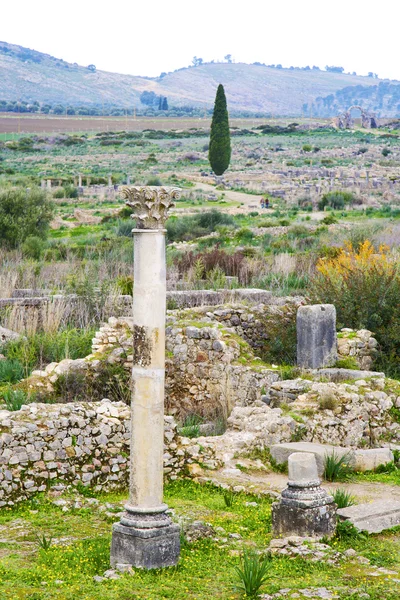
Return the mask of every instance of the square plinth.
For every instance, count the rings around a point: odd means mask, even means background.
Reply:
[[[117,522],[113,527],[111,549],[111,565],[114,566],[119,563],[132,565],[134,567],[138,567],[148,569],[162,568],[176,565],[179,559],[180,551],[180,529],[178,525],[172,524],[165,527],[146,529],[139,529],[125,526]]]
[[[316,537],[314,538],[330,537],[335,533],[336,525],[336,505],[333,503],[317,507],[303,508],[295,506],[290,506],[281,502],[277,502],[272,505],[272,528],[274,537],[285,537],[293,535],[304,537]]]

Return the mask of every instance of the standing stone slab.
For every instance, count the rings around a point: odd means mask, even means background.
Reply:
[[[272,528],[274,537],[298,536],[319,538],[332,536],[336,528],[336,505],[330,495],[320,487],[317,465],[314,454],[296,453],[290,456],[288,461],[289,473],[288,487],[283,491],[280,500],[272,505]]]
[[[327,367],[334,365],[337,359],[336,309],[333,305],[328,304],[320,305],[300,306],[297,313],[297,365],[302,368],[313,369]]]
[[[123,189],[128,206],[132,207],[138,228],[133,230],[134,236],[133,347],[131,423],[130,498],[119,523],[114,525],[111,548],[111,565],[125,564],[148,569],[177,565],[180,551],[180,531],[167,514],[167,506],[163,501],[164,408],[165,368],[166,263],[165,252],[165,221],[174,199],[179,196],[179,189],[159,187],[128,187]]]

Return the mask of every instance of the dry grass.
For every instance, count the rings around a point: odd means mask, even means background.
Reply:
[[[39,331],[52,334],[57,332],[65,322],[69,307],[69,303],[63,299],[58,299],[45,303],[40,306],[32,306],[14,305],[7,313],[3,321],[3,325],[10,330],[29,336],[35,334]]]
[[[296,271],[297,263],[296,256],[287,253],[283,253],[274,256],[274,258],[271,270],[273,273],[287,275]]]
[[[14,270],[5,270],[0,273],[0,298],[10,298],[16,286],[17,278],[18,280],[18,273]]]

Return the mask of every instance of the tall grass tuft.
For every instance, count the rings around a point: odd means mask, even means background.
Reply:
[[[6,360],[0,360],[0,383],[7,383],[11,384],[16,383],[22,379],[23,379],[25,375],[23,365],[17,360]]]
[[[190,438],[198,438],[201,434],[199,425],[203,423],[203,419],[199,415],[195,414],[189,414],[185,419],[183,424],[179,431],[180,435]]]
[[[20,389],[14,390],[9,387],[2,391],[0,395],[0,399],[5,403],[7,410],[12,411],[17,411],[21,409],[22,405],[29,403],[32,399],[25,391]]]
[[[333,494],[333,497],[338,509],[345,508],[351,506],[355,504],[355,499],[350,493],[343,489],[338,488]]]
[[[334,482],[347,479],[351,473],[351,469],[348,463],[350,458],[349,452],[340,457],[334,452],[331,454],[325,456],[323,477],[328,481]]]
[[[269,557],[261,558],[254,550],[244,551],[240,567],[235,567],[239,582],[236,587],[237,590],[243,594],[245,598],[255,600],[260,597],[260,590],[264,583],[268,580],[269,576],[268,572],[271,565],[271,558]]]

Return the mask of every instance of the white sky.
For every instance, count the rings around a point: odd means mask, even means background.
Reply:
[[[0,0],[0,40],[21,45],[82,65],[95,64],[98,69],[138,75],[157,76],[163,71],[170,71],[190,64],[194,55],[205,60],[222,59],[228,52],[238,62],[264,62],[268,64],[280,63],[284,66],[341,65],[348,71],[363,74],[373,71],[381,77],[400,79],[399,31],[400,4],[398,0],[336,0],[329,2],[325,0],[196,0],[133,0],[19,0],[15,2]]]

